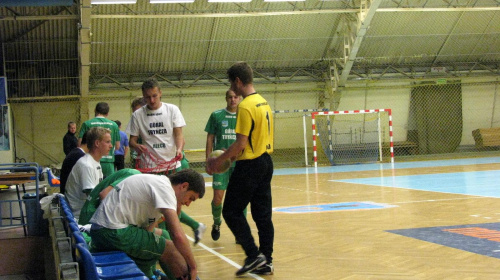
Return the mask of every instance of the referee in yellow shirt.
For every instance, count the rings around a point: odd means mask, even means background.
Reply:
[[[210,174],[218,172],[223,162],[229,158],[237,161],[233,172],[230,178],[224,201],[223,216],[228,226],[245,251],[247,257],[243,266],[236,272],[236,276],[240,276],[250,272],[257,274],[274,274],[272,259],[274,236],[274,228],[272,220],[272,206],[271,183],[273,172],[273,163],[270,155],[273,151],[273,120],[271,108],[266,100],[253,89],[253,72],[250,66],[244,62],[238,62],[229,68],[227,72],[231,85],[230,89],[243,98],[238,107],[236,129],[236,140],[220,157],[207,159],[207,172]],[[258,229],[260,248],[256,245],[246,218],[242,211],[251,203],[251,213]]]

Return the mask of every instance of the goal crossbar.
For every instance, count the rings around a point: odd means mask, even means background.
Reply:
[[[370,109],[368,110],[360,110],[338,111],[326,111],[312,112],[311,115],[312,126],[313,142],[313,150],[314,166],[316,167],[318,166],[317,141],[317,136],[316,117],[319,115],[329,115],[333,116],[338,115],[361,114],[365,114],[385,112],[388,114],[389,128],[389,138],[390,160],[392,164],[394,161],[394,150],[393,139],[392,118],[392,114],[391,109]]]

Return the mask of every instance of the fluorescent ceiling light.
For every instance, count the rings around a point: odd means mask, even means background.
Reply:
[[[91,4],[136,4],[137,0],[91,0]]]
[[[222,2],[229,3],[244,2],[250,2],[253,0],[209,0],[207,1],[212,3],[217,2]]]
[[[151,5],[152,4],[167,3],[194,3],[195,0],[150,0]]]

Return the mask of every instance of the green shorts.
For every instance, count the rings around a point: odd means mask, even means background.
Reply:
[[[149,277],[151,272],[151,267],[156,265],[157,261],[159,260],[165,249],[166,243],[165,232],[160,236],[141,228],[134,226],[128,226],[127,228],[121,229],[111,229],[103,228],[95,230],[93,229],[89,232],[92,239],[91,246],[91,251],[107,251],[120,250],[124,252],[132,258],[140,269]]]
[[[218,190],[226,190],[228,185],[229,179],[234,169],[234,166],[231,166],[226,172],[219,174],[213,174],[213,179],[212,188]]]

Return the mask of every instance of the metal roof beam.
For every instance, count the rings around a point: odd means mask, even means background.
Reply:
[[[344,67],[341,74],[339,82],[339,86],[343,86],[347,80],[352,67],[353,66],[358,52],[365,35],[369,27],[374,15],[382,0],[361,0],[362,4],[360,8],[358,15],[358,25],[356,33],[352,44],[350,38],[347,38],[345,46],[346,52],[346,59]]]

